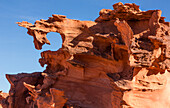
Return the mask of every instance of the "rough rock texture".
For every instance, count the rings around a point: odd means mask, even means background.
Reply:
[[[6,99],[8,95],[8,93],[3,93],[1,90],[0,92],[0,108],[7,108],[8,104],[7,100],[6,102],[7,99]]]
[[[19,26],[27,28],[29,35],[33,36],[35,48],[40,50],[44,44],[50,44],[46,36],[50,32],[59,32],[63,40],[62,47],[57,51],[45,51],[41,53],[41,57],[39,60],[41,66],[47,65],[46,70],[43,72],[28,74],[6,75],[7,78],[11,85],[8,98],[6,98],[8,108],[68,108],[146,108],[170,108],[170,35],[170,23],[164,21],[164,17],[161,17],[161,10],[157,10],[141,11],[136,4],[127,4],[117,3],[113,5],[114,10],[106,9],[102,9],[100,12],[100,16],[94,21],[83,21],[68,19],[62,15],[53,15],[47,20],[36,21],[34,25],[25,21],[17,23]]]

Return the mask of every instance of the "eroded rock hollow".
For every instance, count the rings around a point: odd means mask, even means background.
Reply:
[[[8,97],[3,99],[3,105],[7,108],[123,108],[170,108],[170,30],[170,23],[164,21],[164,17],[161,16],[161,10],[155,10],[141,11],[136,4],[128,4],[117,3],[113,5],[114,10],[108,9],[102,9],[99,14],[101,15],[94,21],[82,21],[70,19],[63,15],[53,15],[47,20],[43,20],[37,21],[33,24],[24,21],[16,23],[20,26],[27,28],[29,35],[33,36],[35,48],[41,51],[43,44],[50,44],[50,43],[46,36],[50,32],[56,32],[60,34],[62,38],[62,48],[56,51],[45,51],[41,53],[41,58],[38,60],[41,66],[47,65],[46,69],[42,72],[37,72],[30,74],[23,73],[15,75],[6,75],[7,78],[11,85]]]

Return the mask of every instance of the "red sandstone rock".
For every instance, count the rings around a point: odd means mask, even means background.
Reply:
[[[0,108],[7,108],[8,101],[7,103],[6,99],[8,95],[8,93],[3,93],[1,90],[0,93]]]
[[[27,28],[29,35],[33,36],[35,48],[40,50],[44,44],[50,44],[46,36],[50,32],[59,32],[63,40],[62,47],[57,51],[45,51],[41,53],[41,57],[39,60],[41,66],[47,65],[46,70],[43,72],[28,74],[8,75],[6,76],[11,85],[9,95],[6,99],[5,105],[11,108],[63,108],[61,107],[70,108],[150,108],[170,108],[170,50],[169,46],[170,38],[170,23],[164,21],[164,17],[161,17],[161,11],[157,10],[141,11],[136,4],[126,4],[118,3],[113,5],[114,10],[106,9],[102,9],[99,14],[101,15],[94,21],[83,21],[68,19],[62,15],[53,15],[47,20],[36,21],[34,25],[27,22],[18,22],[19,26]]]

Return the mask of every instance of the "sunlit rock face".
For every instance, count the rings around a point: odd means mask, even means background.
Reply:
[[[0,108],[7,108],[8,104],[6,97],[8,96],[8,93],[3,93],[1,90],[0,93]]]
[[[101,15],[94,21],[82,21],[70,19],[63,15],[53,15],[47,20],[36,21],[34,25],[25,21],[16,23],[20,26],[27,28],[29,35],[33,36],[35,48],[41,51],[43,44],[50,44],[50,43],[46,36],[50,32],[55,32],[60,33],[63,42],[62,44],[62,48],[56,51],[46,51],[42,52],[39,61],[42,67],[47,65],[46,70],[29,74],[24,73],[15,75],[6,75],[7,78],[11,85],[9,95],[6,99],[4,104],[8,108],[86,108],[162,108],[170,108],[170,38],[170,23],[164,21],[164,17],[161,17],[161,10],[155,10],[141,11],[136,4],[128,4],[117,3],[113,5],[114,10],[108,9],[102,9],[99,14]]]

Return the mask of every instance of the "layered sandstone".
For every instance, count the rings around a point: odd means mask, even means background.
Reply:
[[[24,21],[18,23],[19,26],[27,28],[29,35],[33,36],[35,48],[41,51],[43,44],[50,44],[50,43],[46,36],[50,32],[55,32],[60,33],[63,42],[62,44],[62,48],[56,51],[45,51],[41,53],[41,57],[39,60],[41,67],[47,65],[46,70],[30,74],[25,73],[14,75],[6,75],[7,78],[11,85],[11,88],[5,104],[8,108],[78,108],[122,108],[120,107],[129,108],[170,108],[170,47],[170,23],[164,21],[164,17],[161,17],[161,10],[157,10],[141,11],[136,4],[127,4],[117,3],[113,5],[114,10],[106,9],[102,9],[100,12],[100,16],[94,21],[82,21],[70,19],[63,15],[53,15],[47,20],[43,20],[37,21],[33,24]]]

